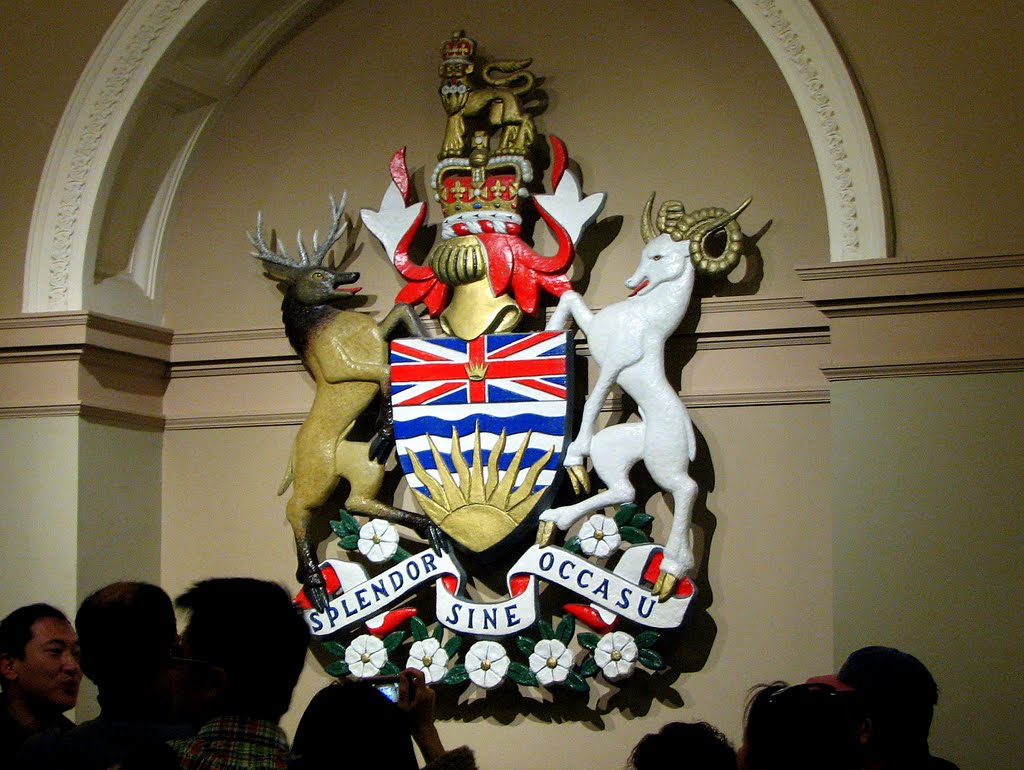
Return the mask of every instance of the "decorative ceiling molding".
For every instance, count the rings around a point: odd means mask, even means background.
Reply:
[[[732,0],[757,32],[771,53],[785,78],[800,110],[816,158],[826,206],[831,262],[892,257],[891,208],[884,168],[871,123],[854,79],[830,33],[811,3],[806,0]]]
[[[137,286],[134,280],[113,281],[101,291],[93,291],[98,236],[123,147],[132,140],[133,118],[153,95],[158,79],[196,80],[180,84],[221,103],[239,90],[261,59],[326,2],[322,0],[294,0],[283,4],[246,0],[130,0],[112,25],[81,76],[54,137],[37,194],[29,235],[24,277],[23,312],[95,310],[151,323],[160,319],[159,286]],[[801,113],[814,150],[825,199],[830,243],[830,259],[834,262],[891,256],[891,214],[882,166],[868,119],[842,55],[809,0],[733,0],[765,43],[787,81]],[[201,31],[229,25],[222,17],[237,18],[242,5],[251,6],[250,25],[217,60],[202,59],[189,46]],[[198,137],[194,133],[175,161],[176,165],[154,206],[166,214],[176,194],[178,178]],[[135,256],[144,260],[147,275],[160,278],[159,253]],[[142,291],[149,303],[118,294]],[[151,248],[160,249],[158,237]]]

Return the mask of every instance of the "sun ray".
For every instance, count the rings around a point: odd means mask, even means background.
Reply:
[[[419,481],[427,488],[433,501],[449,510],[451,509],[450,504],[441,485],[426,471],[415,452],[409,451],[407,454],[413,467],[414,474]]]
[[[540,458],[531,467],[525,476],[524,480],[509,498],[508,506],[510,510],[516,507],[531,494],[539,475],[553,454],[553,446]]]
[[[481,435],[479,421],[477,421],[474,434],[473,461],[472,471],[470,475],[470,483],[469,498],[473,500],[487,499],[485,489],[485,469],[482,462]]]
[[[475,428],[471,463],[462,455],[460,435],[453,429],[451,443],[451,469],[431,436],[426,436],[439,479],[428,473],[414,452],[408,452],[415,474],[425,489],[414,489],[413,493],[425,513],[448,534],[471,550],[482,551],[506,537],[527,517],[544,493],[546,489],[534,490],[538,479],[556,450],[551,446],[526,470],[522,483],[517,484],[526,453],[531,443],[532,431],[527,432],[504,471],[500,469],[501,459],[507,444],[507,432],[502,430],[484,463],[480,426],[478,422]]]
[[[465,495],[456,482],[441,453],[437,448],[432,436],[427,435],[428,443],[435,461],[435,465],[443,486],[446,498],[452,511],[467,503]],[[456,443],[455,448],[457,450],[459,444]],[[458,441],[458,437],[456,432],[456,442]]]
[[[488,471],[485,489],[485,498],[490,499],[500,479],[499,463],[506,443],[507,431],[503,428],[494,447],[492,449],[488,461]]]
[[[530,430],[520,445],[509,466],[506,470],[500,482],[492,495],[492,503],[503,509],[507,509],[507,500],[512,490],[521,465],[522,459],[529,444],[532,436],[532,430]],[[496,501],[500,499],[500,506]]]

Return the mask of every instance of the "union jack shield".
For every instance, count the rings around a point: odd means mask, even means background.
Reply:
[[[572,343],[567,331],[486,335],[469,341],[451,337],[393,340],[390,350],[394,428],[399,461],[420,507],[447,534],[472,552],[481,552],[503,540],[546,498],[560,468],[569,426]]]

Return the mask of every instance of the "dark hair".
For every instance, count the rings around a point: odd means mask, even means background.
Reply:
[[[214,578],[197,583],[175,601],[178,606],[189,611],[189,621],[184,633],[193,658],[208,662],[223,669],[227,676],[227,685],[218,707],[220,712],[277,719],[287,711],[293,690],[303,667],[310,636],[308,626],[294,607],[288,593],[279,584],[251,578]],[[244,623],[238,616],[244,614]]]
[[[168,662],[177,639],[176,618],[170,597],[158,586],[141,582],[118,582],[97,590],[86,598],[76,614],[75,622],[81,648],[81,664],[84,674],[102,690],[109,688],[130,689],[144,685]]]
[[[640,740],[630,755],[628,767],[634,770],[658,770],[667,766],[703,770],[737,770],[736,753],[729,741],[718,729],[705,721],[691,723],[677,722],[666,724],[658,733],[650,733]]]
[[[0,655],[8,655],[19,660],[24,658],[26,647],[33,635],[32,626],[41,619],[50,618],[63,621],[70,624],[64,613],[49,604],[41,603],[36,603],[15,609],[0,622]],[[6,684],[0,676],[0,690]]]
[[[812,683],[788,686],[782,681],[753,687],[746,709],[744,734],[745,764],[748,770],[817,770],[826,767],[836,770],[859,768],[862,751],[858,732],[864,722],[862,702],[855,691],[838,691],[828,684]]]
[[[367,744],[387,748],[387,767],[396,770],[416,770],[418,765],[414,751],[408,715],[372,686],[362,682],[343,682],[329,685],[318,692],[310,702],[297,726],[292,749],[299,759],[293,767],[298,770],[328,767],[338,764],[338,725],[343,724],[348,732]]]
[[[857,690],[863,697],[868,715],[872,720],[872,741],[876,748],[884,746],[894,749],[898,747],[927,751],[927,740],[938,695],[938,687],[927,667],[913,655],[891,647],[869,646],[857,650],[850,654],[838,673],[839,679]]]

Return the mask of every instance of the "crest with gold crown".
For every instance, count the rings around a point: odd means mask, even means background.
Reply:
[[[333,379],[321,375],[325,361],[305,362],[317,381],[319,403],[331,402],[357,415],[377,392],[387,397],[378,436],[367,445],[349,439],[350,422],[325,415],[314,426],[312,410],[299,434],[286,483],[302,474],[305,455],[326,452],[324,464],[354,489],[333,526],[344,555],[316,565],[306,525],[311,505],[288,501],[304,588],[295,599],[332,659],[328,673],[364,678],[418,667],[431,684],[474,684],[486,691],[510,681],[520,686],[588,691],[594,678],[623,681],[638,665],[655,671],[665,665],[657,646],[660,631],[680,627],[695,590],[688,577],[690,492],[686,454],[693,459],[693,429],[674,391],[657,385],[665,372],[657,338],[642,325],[659,312],[684,313],[695,273],[724,275],[736,265],[746,242],[736,220],[742,210],[700,209],[688,214],[679,201],[664,202],[655,222],[649,200],[642,225],[645,247],[629,299],[596,312],[587,309],[568,278],[578,240],[603,209],[605,194],[583,194],[561,139],[548,135],[549,152],[538,172],[535,108],[539,100],[530,58],[480,62],[475,41],[458,30],[441,47],[439,98],[446,117],[441,148],[423,177],[441,214],[438,239],[424,253],[412,254],[427,217],[428,203],[416,200],[404,148],[394,153],[388,166],[390,181],[377,209],[362,208],[361,219],[405,282],[388,317],[378,323],[352,311],[316,310],[319,328],[345,328],[330,343],[342,364]],[[613,381],[602,375],[577,427],[574,415],[574,338],[562,328],[571,316],[588,337],[595,360],[603,366],[622,353],[646,370],[618,383],[646,409],[632,389],[653,393],[669,439],[656,438],[660,424],[644,420],[594,434],[595,416]],[[651,475],[678,500],[670,539],[664,546],[651,541],[652,519],[627,496],[614,497],[608,468],[654,463],[651,446],[662,447],[672,467]],[[331,272],[322,261],[344,231],[343,207],[331,203],[334,220],[329,239],[295,261],[265,243],[260,228],[251,239],[269,272],[293,285],[315,274],[328,287],[321,308],[357,289],[345,289],[359,274]],[[391,440],[419,514],[377,500]],[[574,504],[554,506],[559,483],[568,477],[577,495],[590,491],[586,457],[610,489]],[[546,228],[554,245],[542,255],[526,237],[538,227]],[[541,590],[563,594],[560,617],[541,609]],[[357,325],[370,359],[352,362]],[[425,327],[412,310],[423,306],[440,331]],[[410,544],[395,525],[412,528],[427,541]],[[546,301],[559,304],[547,326],[542,315]],[[550,543],[556,528],[567,532],[562,547]],[[393,337],[392,330],[404,325],[413,335]],[[679,318],[660,324],[671,334]]]

